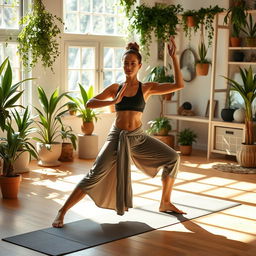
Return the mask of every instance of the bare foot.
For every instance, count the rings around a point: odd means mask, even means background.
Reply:
[[[53,227],[58,228],[62,228],[64,224],[63,223],[64,216],[63,215],[61,212],[58,212],[58,213],[54,220],[52,224]]]
[[[160,212],[173,212],[181,214],[185,214],[187,213],[183,211],[178,209],[177,207],[172,204],[173,203],[167,202],[169,203],[161,203],[159,209]]]

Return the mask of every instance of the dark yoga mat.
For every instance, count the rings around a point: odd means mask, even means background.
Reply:
[[[118,216],[114,211],[96,208],[92,216],[88,219],[67,223],[62,229],[48,228],[6,238],[2,240],[31,249],[49,255],[63,255],[116,240],[172,225],[187,220],[189,220],[215,212],[239,205],[233,202],[213,198],[175,191],[175,204],[188,213],[183,217],[177,214],[173,214],[161,213],[157,211],[159,204],[157,203],[146,205],[140,208],[135,208],[131,209],[123,216]]]

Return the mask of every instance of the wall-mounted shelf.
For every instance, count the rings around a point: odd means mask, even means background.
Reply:
[[[203,123],[207,123],[209,122],[209,118],[208,117],[196,116],[186,116],[171,114],[165,114],[165,118],[166,117],[170,119],[176,120],[187,121],[199,122]]]
[[[239,62],[229,61],[228,64],[231,65],[256,65],[256,62]]]

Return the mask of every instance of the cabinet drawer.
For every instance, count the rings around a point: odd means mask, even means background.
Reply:
[[[226,152],[228,154],[236,154],[236,153],[242,142],[243,138],[243,129],[236,128],[232,128],[220,127],[216,126],[215,129],[215,140],[214,149]]]

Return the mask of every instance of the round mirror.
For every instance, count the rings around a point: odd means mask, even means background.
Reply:
[[[195,67],[196,62],[196,58],[194,53],[192,49],[188,48],[189,49],[186,49],[182,52],[180,60],[180,66],[184,81],[189,82],[193,80],[196,74]]]

